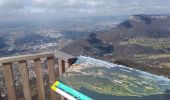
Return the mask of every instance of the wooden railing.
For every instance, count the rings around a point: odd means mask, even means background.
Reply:
[[[42,58],[46,58],[48,70],[49,84],[49,88],[56,80],[57,75],[55,66],[54,59],[58,59],[58,67],[57,67],[59,71],[58,75],[61,76],[69,67],[74,61],[75,59],[73,56],[57,51],[53,53],[44,53],[34,54],[17,56],[11,57],[0,58],[0,64],[2,64],[3,68],[3,77],[4,75],[5,82],[7,89],[8,99],[11,100],[17,100],[15,85],[14,80],[14,75],[12,69],[12,63],[17,62],[19,66],[18,67],[20,74],[22,82],[24,98],[26,100],[32,100],[32,98],[30,86],[28,70],[27,62],[32,61],[34,62],[34,67],[36,78],[36,82],[38,95],[38,99],[41,100],[46,100],[45,93],[44,85],[43,80],[42,70],[41,63],[42,65],[41,60]],[[57,100],[57,97],[55,92],[51,90],[50,91],[50,99],[53,100]],[[61,95],[61,99],[63,100],[64,99]],[[0,98],[1,100],[1,96]]]

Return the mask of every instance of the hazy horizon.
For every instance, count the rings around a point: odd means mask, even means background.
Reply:
[[[170,5],[169,7],[170,1],[168,0],[163,0],[165,1],[159,0],[0,0],[0,21],[9,20],[43,20],[64,19],[69,19],[82,17],[86,17],[107,16],[120,16],[125,15],[144,14],[169,14],[170,10]]]

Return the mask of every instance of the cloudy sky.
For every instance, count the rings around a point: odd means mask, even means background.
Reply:
[[[170,13],[170,0],[0,0],[0,20],[6,19],[29,18],[62,18],[60,17],[67,18],[75,17],[90,16],[101,16],[118,15],[122,15],[141,14],[157,14],[164,13],[162,14]]]

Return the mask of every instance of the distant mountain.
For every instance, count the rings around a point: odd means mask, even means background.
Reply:
[[[153,15],[155,16],[149,15],[133,15],[135,16],[130,16],[128,19],[121,23],[115,28],[112,29],[105,32],[92,33],[87,37],[82,38],[78,40],[77,40],[61,50],[75,55],[84,54],[93,54],[93,53],[98,55],[99,52],[106,54],[112,52],[110,51],[115,51],[112,49],[110,49],[112,45],[113,49],[115,47],[113,46],[122,41],[127,41],[132,38],[156,38],[154,39],[163,38],[170,38],[170,18],[169,16]],[[141,48],[140,52],[144,51],[145,52],[153,52],[151,51],[157,52],[151,48],[141,47],[139,44],[138,48]],[[108,52],[104,51],[107,50]]]
[[[165,16],[157,15],[151,16],[153,15],[133,15],[135,16],[130,16],[127,20],[123,22],[119,25],[118,26],[119,30],[126,36],[131,37],[144,37],[157,38],[161,38],[170,37],[170,16]]]
[[[99,32],[92,33],[89,35],[75,41],[61,50],[64,52],[74,55],[78,56],[79,55],[85,55],[112,62],[120,62],[125,65],[129,65],[129,67],[138,68],[138,69],[154,73],[167,76],[170,78],[170,74],[168,74],[170,70],[169,68],[170,66],[170,16],[154,15],[133,15],[135,16],[130,16],[129,18],[110,30]],[[154,65],[154,70],[153,68]]]

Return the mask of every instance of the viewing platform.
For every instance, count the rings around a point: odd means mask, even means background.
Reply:
[[[35,78],[36,82],[33,84],[36,86],[37,90],[35,94],[37,94],[38,100],[64,100],[64,97],[60,96],[54,91],[53,92],[50,88],[55,81],[57,81],[59,76],[63,76],[62,75],[76,60],[76,59],[74,56],[63,53],[59,51],[54,51],[56,52],[49,52],[34,54],[24,55],[9,57],[0,58],[0,66],[2,66],[3,74],[4,75],[2,75],[5,81],[5,84],[7,92],[7,99],[10,100],[18,100],[18,99],[15,82],[16,81],[14,78],[15,76],[13,70],[13,63],[17,64],[18,65],[17,67],[19,71],[21,81],[22,85],[22,89],[19,90],[22,91],[23,91],[23,96],[24,100],[33,100],[33,96],[31,92],[32,91],[31,89],[29,73],[28,74],[29,67],[28,63],[31,62],[33,63],[33,69],[35,73]],[[47,67],[48,83],[47,88],[51,90],[50,91],[50,93],[47,93],[46,90],[43,76],[44,74],[42,66],[43,66],[46,65]],[[0,99],[1,100],[3,100],[3,98],[1,94]],[[49,95],[49,98],[47,99],[46,95]],[[3,91],[1,89],[0,92],[2,94],[1,92]]]

